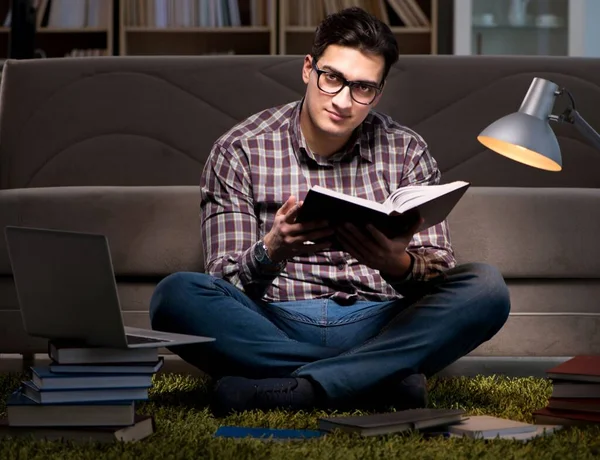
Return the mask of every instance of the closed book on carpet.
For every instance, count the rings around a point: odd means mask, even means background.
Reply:
[[[49,348],[48,353],[50,358],[58,364],[86,364],[109,363],[137,363],[141,362],[152,363],[156,363],[159,357],[157,348],[132,348],[122,349],[99,347],[90,347],[54,341],[49,341]]]
[[[404,233],[418,222],[419,217],[425,219],[418,232],[444,221],[471,184],[463,181],[457,181],[446,184],[435,185],[418,185],[402,187],[393,192],[383,203],[379,203],[365,199],[330,190],[320,186],[312,186],[306,196],[296,218],[296,222],[307,222],[317,220],[327,220],[333,224],[340,222],[351,222],[363,227],[370,222],[390,238]]]
[[[452,424],[457,423],[463,420],[465,411],[461,409],[412,409],[402,411],[376,414],[353,416],[338,416],[322,418],[318,419],[318,429],[325,431],[332,431],[337,429],[348,432],[358,433],[364,436],[380,435],[405,431],[416,429],[422,429]]]
[[[99,442],[103,443],[119,441],[126,442],[131,442],[143,439],[154,433],[155,429],[154,420],[152,416],[144,415],[136,415],[134,424],[129,426],[81,427],[22,427],[8,426],[8,419],[0,419],[0,436],[21,437],[31,438],[38,440],[44,439],[50,441],[60,440],[78,442]]]
[[[40,404],[23,395],[19,389],[11,394],[6,403],[7,418],[10,426],[125,426],[134,424],[135,410],[135,405],[133,401],[120,401],[89,403]]]
[[[22,383],[22,390],[23,394],[37,403],[46,404],[72,402],[120,401],[125,400],[147,400],[149,387],[136,388],[97,389],[59,390],[41,390],[34,385],[31,381],[26,381]]]
[[[457,424],[452,425],[448,427],[448,431],[453,434],[466,436],[472,438],[493,438],[497,436],[511,435],[536,431],[536,425],[485,415],[479,416],[471,416]]]
[[[79,389],[125,388],[148,387],[152,385],[152,380],[153,374],[136,374],[132,375],[124,374],[105,374],[101,375],[93,374],[61,374],[50,371],[49,366],[36,366],[31,367],[32,373],[32,381],[37,388],[41,390],[51,390],[58,389],[62,390]]]
[[[561,380],[592,382],[596,382],[600,383],[600,356],[588,355],[578,355],[546,371],[547,376],[552,379]]]
[[[164,358],[160,357],[155,363],[146,363],[142,362],[136,363],[93,364],[59,364],[54,362],[49,364],[49,371],[62,374],[71,374],[73,373],[82,374],[148,374],[157,373],[162,367],[164,363]]]
[[[567,381],[553,381],[552,397],[565,398],[600,398],[600,383],[571,382]]]
[[[539,409],[533,412],[534,419],[537,424],[560,425],[579,425],[596,424],[600,423],[600,414],[587,412],[582,412],[550,409],[546,408]]]
[[[600,398],[562,398],[550,397],[547,406],[550,409],[557,409],[588,412],[600,412]]]

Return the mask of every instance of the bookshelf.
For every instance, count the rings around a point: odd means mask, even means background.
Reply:
[[[43,57],[88,56],[109,55],[113,54],[113,0],[34,0],[33,4],[36,9],[36,33],[35,40],[36,56]],[[0,0],[0,16],[2,23],[0,30],[0,57],[7,58],[10,34],[11,14],[11,0]]]
[[[279,0],[279,13],[278,17],[279,27],[279,54],[307,54],[310,50],[317,24],[329,13],[351,6],[358,6],[373,14],[388,24],[397,39],[400,54],[437,54],[437,32],[438,0]]]
[[[243,55],[304,54],[309,53],[317,23],[328,13],[356,4],[387,22],[396,36],[401,54],[437,54],[438,0],[32,0],[37,10],[37,22],[35,44],[37,57],[53,57],[99,55],[182,55],[237,54]],[[0,44],[0,59],[7,58],[10,34],[10,0],[0,0]],[[118,53],[114,45],[113,40],[119,41]]]
[[[218,54],[276,54],[277,46],[276,23],[276,0],[229,0],[225,1],[203,0],[120,0],[119,28],[120,32],[120,55],[195,55]]]

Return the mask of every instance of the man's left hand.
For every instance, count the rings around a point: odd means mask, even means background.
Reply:
[[[364,231],[350,223],[341,224],[336,230],[336,235],[344,250],[363,264],[392,278],[402,278],[407,275],[412,261],[406,250],[422,221],[418,220],[413,227],[403,234],[391,239],[371,224],[367,224]]]

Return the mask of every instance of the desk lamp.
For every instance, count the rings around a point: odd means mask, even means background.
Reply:
[[[550,126],[550,122],[564,122],[573,124],[591,144],[600,150],[600,136],[583,118],[576,110],[573,97],[567,90],[548,80],[536,77],[532,82],[518,111],[497,120],[484,129],[477,138],[479,142],[488,148],[502,155],[527,165],[549,171],[560,171],[562,167],[562,160],[560,150],[556,136]],[[553,115],[552,110],[557,97],[565,94],[569,96],[570,105],[561,115]]]

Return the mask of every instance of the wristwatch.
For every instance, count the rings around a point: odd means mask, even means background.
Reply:
[[[254,247],[254,256],[257,262],[262,266],[270,270],[281,270],[286,266],[286,261],[284,260],[280,262],[275,262],[270,259],[268,255],[268,249],[266,245],[263,240],[259,240]]]

